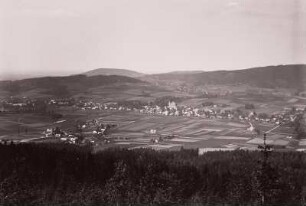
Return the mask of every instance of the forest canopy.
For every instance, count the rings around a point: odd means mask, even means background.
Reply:
[[[221,204],[226,203],[240,205],[260,205],[264,190],[266,194],[266,203],[286,205],[290,204],[299,205],[305,204],[306,153],[294,152],[274,152],[270,155],[264,171],[262,165],[262,154],[258,152],[241,151],[227,152],[212,152],[199,156],[196,150],[183,150],[176,152],[158,152],[146,149],[142,149],[130,151],[123,149],[111,149],[92,154],[90,146],[79,147],[74,145],[52,144],[1,144],[0,149],[0,204],[19,204],[35,205],[44,203],[50,205],[66,204],[72,205],[123,204],[173,204],[180,205],[190,203],[200,203],[197,205]]]

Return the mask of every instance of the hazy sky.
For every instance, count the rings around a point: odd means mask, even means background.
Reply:
[[[0,76],[17,73],[22,74],[66,74],[77,73],[101,67],[112,68],[124,68],[149,73],[164,72],[176,70],[196,70],[239,69],[257,66],[302,63],[306,63],[306,0],[301,0],[0,0]]]

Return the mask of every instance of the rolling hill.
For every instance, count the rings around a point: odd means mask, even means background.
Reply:
[[[306,65],[280,65],[278,66],[274,66],[260,67],[241,70],[227,71],[197,72],[199,73],[175,73],[175,72],[160,74],[148,75],[143,78],[144,80],[156,83],[159,82],[181,82],[196,85],[246,85],[263,88],[283,88],[306,89]]]
[[[144,74],[130,70],[125,69],[121,69],[105,68],[101,68],[97,69],[91,70],[82,74],[88,76],[107,75],[105,76],[113,75],[117,75],[131,77],[139,77],[144,75]]]
[[[297,89],[301,91],[306,91],[306,65],[281,65],[274,66],[260,67],[241,70],[227,71],[218,71],[204,72],[200,71],[174,72],[142,76],[143,74],[128,70],[114,69],[101,69],[93,70],[81,75],[76,75],[60,77],[43,77],[12,81],[0,81],[0,95],[26,95],[33,94],[33,96],[39,95],[66,96],[74,95],[86,92],[90,90],[97,91],[106,86],[110,87],[114,91],[119,89],[118,85],[124,86],[126,84],[131,84],[142,89],[139,90],[146,90],[145,88],[141,88],[140,84],[150,85],[159,90],[164,90],[158,86],[168,86],[165,88],[172,90],[179,84],[187,84],[196,86],[209,85],[236,86],[248,86],[260,88],[276,88]],[[119,73],[122,75],[112,75],[112,73]],[[132,75],[137,77],[127,77]],[[103,73],[106,75],[97,75]],[[111,92],[115,95],[117,93]]]
[[[96,76],[92,76],[88,77],[84,75],[73,75],[75,76],[55,77],[45,77],[28,79],[13,81],[4,81],[0,82],[0,90],[4,91],[11,95],[23,94],[30,91],[34,91],[38,94],[42,94],[54,96],[68,96],[85,92],[89,89],[102,86],[108,86],[121,84],[128,84],[126,83],[135,84],[142,83],[142,80],[135,79],[130,77],[113,75],[107,76],[100,75]]]

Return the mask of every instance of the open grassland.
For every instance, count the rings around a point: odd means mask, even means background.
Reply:
[[[107,122],[116,120],[119,127],[112,133],[111,137],[114,141],[111,143],[114,147],[137,148],[142,147],[155,149],[159,150],[163,149],[182,148],[222,147],[227,148],[228,145],[233,145],[237,147],[254,147],[253,143],[249,145],[247,142],[256,137],[256,135],[246,130],[249,124],[238,122],[229,124],[225,121],[215,120],[210,120],[199,118],[176,117],[151,116],[127,112],[115,112],[101,115],[100,120]],[[158,139],[160,136],[164,139],[157,144],[150,141],[153,139]],[[148,133],[153,129],[156,130],[158,134],[152,134]],[[173,137],[167,138],[168,135],[173,135]],[[279,138],[283,138],[283,136],[279,136]]]
[[[96,144],[97,150],[113,147],[123,147],[127,148],[144,147],[167,149],[182,147],[190,148],[213,147],[227,147],[227,145],[235,145],[238,147],[245,147],[254,148],[259,141],[250,141],[255,138],[262,138],[262,135],[258,136],[253,132],[248,131],[249,124],[245,121],[214,119],[206,119],[198,117],[182,117],[164,116],[141,114],[135,112],[119,111],[80,110],[74,107],[60,107],[57,112],[63,115],[61,123],[57,123],[49,117],[37,114],[1,114],[0,119],[0,133],[1,139],[9,138],[14,139],[24,139],[37,138],[42,136],[42,132],[48,128],[57,126],[68,132],[75,131],[76,125],[80,122],[84,122],[96,119],[105,124],[115,124],[117,126],[108,137],[112,141],[108,144]],[[246,112],[254,111],[257,113],[266,113],[270,114],[281,111],[284,107],[288,107],[298,104],[304,104],[306,100],[300,99],[293,99],[292,97],[276,96],[269,97],[267,102],[264,95],[248,95],[242,92],[241,93],[220,98],[198,98],[182,93],[167,90],[146,85],[138,86],[126,84],[115,87],[107,86],[92,88],[84,94],[79,94],[79,96],[90,97],[95,102],[105,103],[106,102],[115,102],[118,100],[140,100],[146,102],[151,101],[157,97],[168,96],[181,96],[186,98],[180,105],[197,107],[203,103],[209,101],[219,104],[226,104],[225,109],[238,108]],[[291,141],[287,137],[292,135],[293,131],[290,127],[280,127],[268,136],[274,144],[275,140],[278,145],[292,145]],[[268,123],[255,124],[262,131],[267,131],[276,125]],[[243,107],[247,103],[254,103],[255,109],[251,110],[247,110]],[[150,130],[156,130],[156,134],[150,134]],[[85,133],[90,136],[93,131]],[[159,140],[158,144],[152,141]]]
[[[77,94],[73,97],[80,97],[80,96],[91,99],[97,102],[101,102],[101,103],[118,101],[127,100],[137,100],[145,102],[149,102],[153,101],[157,98],[165,96],[190,97],[194,96],[183,93],[166,89],[161,87],[153,86],[145,83],[136,85],[127,83],[125,84],[109,85],[92,88],[88,89],[86,92]]]
[[[33,138],[41,137],[43,135],[40,133],[54,123],[49,118],[42,115],[34,114],[10,113],[12,114],[1,114],[0,117],[0,140],[17,140]]]
[[[211,147],[216,148],[228,148],[247,147],[251,148],[258,144],[262,144],[261,137],[251,132],[247,131],[249,125],[245,122],[236,122],[224,120],[182,117],[160,116],[146,115],[133,112],[113,111],[93,111],[89,110],[83,111],[70,107],[62,107],[60,111],[63,115],[62,122],[56,123],[49,118],[38,114],[8,114],[0,116],[1,120],[1,139],[8,139],[30,141],[34,138],[38,138],[42,136],[42,132],[48,128],[57,126],[66,131],[74,131],[77,123],[86,121],[96,119],[105,124],[115,124],[117,126],[108,137],[112,141],[108,144],[97,142],[96,147],[97,151],[112,147],[136,148],[143,147],[159,150],[166,149],[191,148],[207,148]],[[274,142],[280,145],[288,145],[290,141],[285,138],[291,131],[287,128],[281,128],[269,136],[269,144]],[[270,129],[273,125],[267,124],[259,125],[263,131]],[[151,134],[150,130],[156,130],[156,134]],[[158,144],[151,141],[157,140]],[[19,134],[17,129],[21,127]],[[85,133],[90,136],[91,132]],[[52,140],[45,139],[47,142]],[[27,127],[27,133],[24,131]],[[302,142],[300,146],[304,146]]]

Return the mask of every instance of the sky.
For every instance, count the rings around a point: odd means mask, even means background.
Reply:
[[[241,69],[259,66],[306,63],[306,0],[300,0],[0,0],[0,76],[7,77],[18,75],[58,75],[75,74],[98,68],[118,68],[129,69],[145,73],[153,73],[168,72],[178,70],[205,70],[203,71]]]

